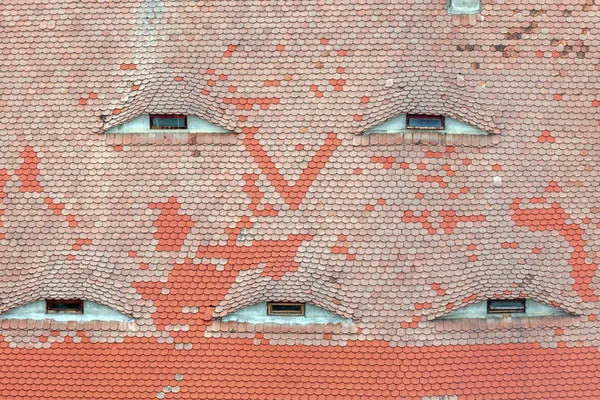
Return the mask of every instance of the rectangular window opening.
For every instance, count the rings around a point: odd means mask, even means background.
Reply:
[[[418,129],[437,130],[441,130],[445,129],[445,117],[443,116],[432,115],[416,114],[407,114],[406,121],[406,125],[407,129]]]
[[[490,299],[487,303],[487,310],[488,314],[494,314],[517,313],[526,313],[526,299],[502,299],[504,300],[496,299],[494,300]]]
[[[267,314],[270,316],[305,316],[305,303],[275,302],[271,302],[267,304]]]
[[[187,129],[187,115],[173,114],[150,114],[150,129],[172,130],[181,129]]]
[[[46,313],[53,314],[83,314],[84,308],[83,304],[83,300],[76,299],[70,300],[65,300],[48,299],[46,302]]]

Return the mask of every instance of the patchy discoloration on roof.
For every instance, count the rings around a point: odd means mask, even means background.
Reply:
[[[191,398],[420,398],[443,396],[466,398],[557,398],[586,399],[600,397],[597,269],[600,261],[600,196],[597,173],[600,168],[599,7],[589,2],[484,2],[481,15],[447,15],[445,0],[428,3],[377,1],[350,2],[296,1],[105,1],[44,3],[18,0],[2,2],[0,114],[0,313],[43,298],[83,298],[134,317],[135,321],[76,322],[0,320],[0,394],[10,399]],[[263,301],[305,301],[352,320],[352,324],[270,325],[220,321],[222,316]],[[456,138],[415,132],[410,136],[362,135],[365,130],[406,112],[445,115],[491,132],[491,136]],[[105,134],[106,130],[148,113],[192,114],[235,133],[226,135]],[[571,313],[550,317],[439,320],[452,311],[486,299],[527,297]]]

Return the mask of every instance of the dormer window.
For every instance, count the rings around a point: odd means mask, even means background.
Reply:
[[[432,130],[445,130],[445,117],[437,115],[415,114],[407,114],[406,119],[406,129]]]
[[[231,135],[233,132],[222,128],[194,115],[184,114],[143,114],[119,125],[109,128],[105,132],[112,141],[120,141],[120,145],[123,141],[123,134],[135,134],[139,135],[135,140],[131,139],[130,141],[137,144],[144,143],[151,143],[160,142],[164,137],[176,138],[166,142],[182,144],[174,139],[180,139],[186,135],[194,135],[184,137],[192,143],[221,143],[230,141],[235,142],[235,136]],[[214,135],[216,134],[229,134],[227,135]]]
[[[569,313],[556,307],[548,305],[529,299],[520,298],[512,299],[495,299],[495,298],[478,302],[451,312],[439,318],[442,319],[473,318],[486,318],[490,319],[507,317],[508,316],[517,318],[538,317],[561,315],[569,315]]]
[[[7,319],[12,319],[51,320],[67,322],[68,321],[77,321],[81,322],[88,321],[133,321],[130,317],[116,310],[88,300],[76,299],[48,299],[31,302],[23,305],[6,312],[0,313],[0,320]]]
[[[489,135],[489,133],[478,128],[447,116],[426,114],[402,114],[368,130],[363,134],[413,134],[418,131],[434,131],[435,134],[464,135]]]
[[[267,305],[267,315],[272,316],[305,316],[305,303],[275,302],[268,302]]]
[[[289,325],[325,324],[332,323],[352,323],[351,319],[342,317],[334,314],[322,308],[309,303],[299,302],[282,301],[280,302],[263,302],[254,304],[243,308],[223,317],[223,321],[237,321],[258,324],[267,323]]]
[[[157,130],[182,130],[188,128],[187,123],[187,115],[177,114],[150,114],[150,129]]]
[[[526,299],[489,299],[487,302],[487,314],[501,314],[522,313],[526,312]]]
[[[499,135],[492,135],[481,129],[445,115],[423,114],[402,114],[375,126],[363,132],[362,137],[354,141],[354,144],[365,145],[376,144],[385,145],[402,144],[437,145],[448,146],[452,145],[475,146],[487,146],[499,143]]]
[[[69,300],[65,300],[48,299],[46,302],[46,314],[83,314],[84,310],[84,304],[83,300],[77,299]]]

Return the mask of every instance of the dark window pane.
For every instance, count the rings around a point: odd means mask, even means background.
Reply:
[[[150,114],[150,129],[187,129],[187,115],[163,114]]]
[[[407,128],[412,129],[444,129],[445,125],[445,120],[444,116],[424,115],[417,115],[407,114]]]
[[[506,300],[488,300],[488,313],[525,313],[525,299],[508,299]]]
[[[83,314],[83,300],[46,300],[46,313],[56,313]]]
[[[268,303],[267,306],[268,310],[268,315],[279,316],[304,316],[304,303]]]

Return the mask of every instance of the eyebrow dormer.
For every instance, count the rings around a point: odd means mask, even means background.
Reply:
[[[442,319],[477,318],[499,318],[507,316],[516,317],[538,317],[564,315],[569,315],[569,313],[558,308],[529,299],[520,298],[514,299],[490,299],[483,301],[461,308],[439,318]]]
[[[134,118],[124,123],[106,130],[106,133],[151,133],[163,130],[170,131],[184,131],[188,133],[231,133],[231,132],[196,116],[183,114],[145,114]]]
[[[443,145],[484,146],[497,144],[499,137],[477,127],[444,115],[432,114],[409,114],[399,115],[367,130],[361,134],[365,137],[361,144],[384,144],[388,145],[397,144],[420,144]]]
[[[42,320],[47,319],[65,322],[74,321],[78,322],[93,321],[132,321],[132,318],[118,311],[100,304],[88,300],[72,299],[50,299],[35,301],[21,306],[0,314],[0,319],[20,319]]]
[[[192,115],[173,113],[153,113],[141,115],[119,125],[110,128],[105,131],[106,138],[108,143],[117,145],[124,144],[185,144],[208,143],[235,143],[235,136],[232,131],[227,130],[201,118]]]
[[[246,322],[255,324],[264,323],[291,325],[325,324],[336,323],[352,323],[352,319],[344,318],[322,308],[312,304],[300,302],[261,302],[245,307],[222,318],[223,321],[233,321]]]

